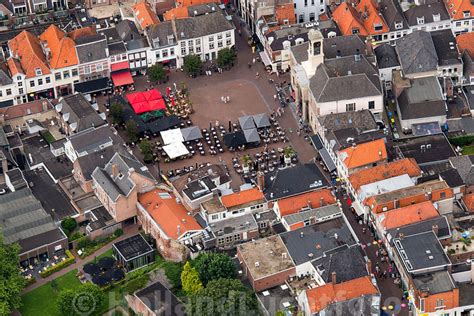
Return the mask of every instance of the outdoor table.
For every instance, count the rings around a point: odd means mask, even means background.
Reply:
[[[200,151],[200,154],[204,156],[205,154],[205,152],[204,151]]]
[[[219,152],[222,153],[224,152],[224,149],[223,148],[219,148]]]

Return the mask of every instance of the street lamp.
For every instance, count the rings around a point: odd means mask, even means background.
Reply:
[[[111,100],[110,102],[110,96],[113,90],[112,91],[113,87],[113,84],[111,80],[109,78],[108,85],[108,108],[110,108],[111,104],[110,105]]]

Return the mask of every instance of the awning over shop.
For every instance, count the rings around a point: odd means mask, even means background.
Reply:
[[[85,94],[92,93],[105,90],[109,88],[108,87],[109,78],[105,77],[104,77],[102,78],[101,78],[89,81],[77,83],[74,84],[74,88],[76,92],[84,93]]]
[[[6,100],[8,101],[4,101],[0,102],[0,108],[8,107],[13,105],[13,100]]]
[[[324,163],[328,169],[329,172],[336,170],[336,166],[334,162],[330,156],[328,152],[325,148],[321,148],[323,149],[319,150],[319,153]]]
[[[267,55],[265,51],[262,51],[258,54],[260,54],[260,57],[265,66],[271,66],[271,64],[272,64],[270,59]]]
[[[167,145],[163,147],[163,149],[166,153],[170,159],[173,159],[190,153],[184,144],[180,142],[176,142]]]
[[[320,150],[325,147],[323,146],[322,141],[319,135],[320,134],[315,134],[310,137],[312,143],[314,147],[318,152]]]
[[[123,62],[116,63],[111,65],[111,71],[113,72],[122,70],[131,68],[130,67],[128,61],[121,61]]]
[[[128,70],[123,70],[119,72],[113,73],[111,75],[114,86],[118,87],[121,86],[133,84],[133,79],[129,70],[127,69]]]
[[[174,129],[172,129],[160,132],[162,139],[165,145],[166,145],[177,142],[183,142],[184,140],[180,129],[178,128]]]
[[[181,132],[184,140],[186,141],[190,141],[200,139],[202,138],[202,134],[200,129],[196,126],[192,126],[182,129],[181,128]]]

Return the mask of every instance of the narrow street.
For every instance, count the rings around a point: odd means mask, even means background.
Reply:
[[[338,198],[341,202],[344,214],[348,220],[354,231],[367,256],[372,261],[372,274],[377,275],[375,268],[377,264],[380,268],[381,272],[387,271],[388,275],[389,263],[381,261],[380,256],[375,255],[377,254],[385,247],[379,245],[378,241],[375,240],[369,229],[367,224],[360,224],[358,219],[347,204],[346,199],[339,193]],[[403,292],[401,286],[394,283],[394,279],[389,276],[385,277],[381,276],[380,277],[376,277],[378,285],[382,295],[381,304],[381,308],[385,306],[387,314],[404,316],[410,314],[407,305],[408,301],[406,299],[402,300]],[[391,312],[388,306],[393,306],[394,308]],[[402,309],[398,310],[397,311],[397,307]]]

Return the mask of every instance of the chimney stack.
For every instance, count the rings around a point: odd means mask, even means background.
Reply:
[[[367,266],[368,273],[371,274],[372,272],[372,263],[370,259],[368,259],[366,264]]]
[[[325,201],[323,197],[321,197],[320,200],[320,207],[326,206],[325,205]]]
[[[176,24],[176,17],[177,16],[173,15],[171,21],[171,23],[173,34],[176,38],[176,41],[178,41],[177,31]]]
[[[337,280],[336,276],[336,272],[333,271],[331,274],[331,281],[333,285],[335,285]]]
[[[259,190],[263,192],[265,187],[265,177],[263,172],[259,171],[257,173],[257,186],[259,189]]]
[[[439,229],[438,225],[433,225],[432,228],[432,230],[437,237],[438,235]]]
[[[118,176],[118,166],[116,164],[112,164],[111,170],[112,174],[112,177],[115,178]]]

